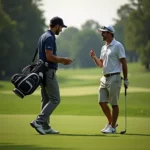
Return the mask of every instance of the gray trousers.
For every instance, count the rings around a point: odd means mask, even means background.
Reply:
[[[56,76],[56,70],[54,69],[48,69],[48,70],[45,75],[45,86],[43,83],[41,86],[41,98],[42,96],[41,103],[41,111],[36,120],[38,122],[42,124],[43,124],[43,128],[46,129],[47,129],[51,128],[49,124],[50,124],[50,116],[57,106],[59,105],[60,101],[60,94],[58,82]]]

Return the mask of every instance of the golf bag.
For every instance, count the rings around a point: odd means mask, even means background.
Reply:
[[[31,95],[37,88],[40,84],[42,81],[43,83],[44,74],[46,70],[46,66],[44,62],[41,60],[40,59],[37,63],[33,63],[36,55],[37,53],[37,48],[36,51],[34,55],[34,57],[32,61],[32,64],[31,64],[27,66],[23,69],[21,74],[14,74],[11,78],[11,80],[12,84],[16,87],[13,90],[14,93],[21,98],[24,98],[24,96],[29,95]]]
[[[14,84],[15,88],[13,90],[14,93],[21,98],[24,98],[24,96],[32,94],[37,88],[43,80],[45,69],[45,63],[41,60],[39,60],[36,64],[32,64],[27,66],[23,69],[21,74],[14,74],[11,79],[11,82]]]

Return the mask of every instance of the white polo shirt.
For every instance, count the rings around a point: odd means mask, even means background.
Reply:
[[[120,60],[121,58],[125,58],[126,57],[125,55],[125,51],[123,45],[119,42],[114,39],[113,39],[111,43],[108,45],[104,45],[101,50],[100,59],[104,60],[103,61],[103,71],[102,71],[104,75],[107,74],[119,72],[122,72],[122,66]]]

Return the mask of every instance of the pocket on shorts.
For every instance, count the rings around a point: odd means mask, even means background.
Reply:
[[[100,82],[100,88],[106,88],[106,79],[103,75],[103,77],[101,77]]]
[[[116,82],[115,80],[116,84],[117,82],[118,88],[121,88],[122,80],[121,76],[119,75],[116,76]]]

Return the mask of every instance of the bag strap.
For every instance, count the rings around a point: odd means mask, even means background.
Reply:
[[[34,61],[38,51],[38,49],[37,47],[34,55],[34,56],[32,60],[33,63]]]

